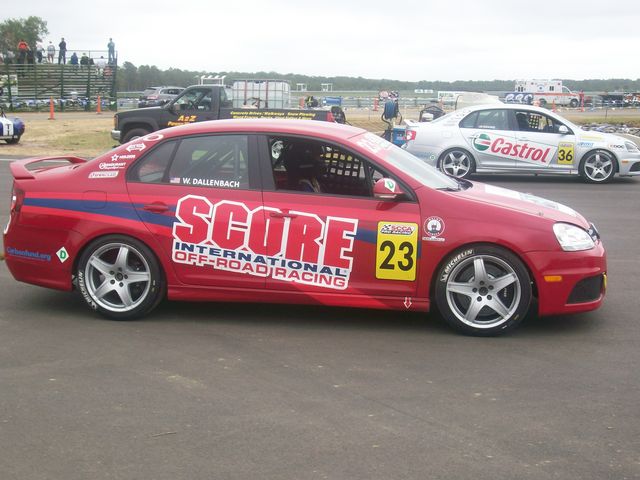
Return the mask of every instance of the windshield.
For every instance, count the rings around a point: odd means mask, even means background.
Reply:
[[[365,133],[353,139],[357,144],[381,156],[390,164],[399,170],[404,172],[424,185],[436,189],[443,189],[460,190],[460,185],[456,180],[442,173],[411,154],[380,137],[371,133]]]

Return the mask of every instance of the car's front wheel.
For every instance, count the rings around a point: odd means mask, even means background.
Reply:
[[[19,135],[18,137],[10,138],[12,139],[7,139],[5,140],[7,144],[17,144],[20,140],[21,137]]]
[[[521,322],[528,312],[532,296],[532,288],[529,274],[522,261],[514,254],[498,246],[481,245],[468,247],[457,251],[450,255],[439,269],[435,291],[438,309],[449,324],[462,333],[478,336],[489,336],[502,334],[514,328]]]
[[[579,168],[579,173],[586,182],[591,183],[606,183],[612,180],[616,171],[616,161],[612,154],[604,150],[596,150],[586,154],[581,160]]]
[[[466,178],[474,172],[475,168],[475,161],[471,154],[463,149],[455,148],[446,151],[442,154],[438,162],[439,169],[444,173],[451,176],[459,178]]]
[[[96,240],[86,248],[79,259],[77,273],[78,287],[84,299],[89,306],[106,317],[117,320],[130,320],[147,314],[160,302],[164,294],[164,282],[162,273],[157,260],[153,253],[146,245],[132,238],[116,235],[111,235]]]

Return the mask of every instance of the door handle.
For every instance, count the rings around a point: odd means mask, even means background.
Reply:
[[[270,212],[270,216],[274,218],[295,218],[299,215],[295,214],[292,214],[287,210],[280,212],[273,212],[275,211]]]
[[[163,213],[169,210],[168,206],[165,203],[161,202],[153,202],[153,203],[145,205],[144,205],[143,209],[152,213],[159,213],[157,214]]]

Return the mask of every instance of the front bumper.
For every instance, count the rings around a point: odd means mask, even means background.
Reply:
[[[531,252],[526,255],[534,275],[538,293],[538,307],[540,316],[585,312],[599,308],[603,302],[606,291],[606,253],[600,241],[592,250],[576,252]]]
[[[121,134],[120,130],[114,130],[111,130],[111,137],[113,140],[120,141]]]
[[[621,176],[635,176],[640,175],[640,159],[635,156],[636,158],[624,157],[619,159],[618,163],[619,169],[618,174]]]

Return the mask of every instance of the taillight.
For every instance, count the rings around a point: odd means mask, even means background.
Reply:
[[[24,200],[24,193],[22,190],[18,189],[14,186],[12,192],[10,209],[10,213],[19,212]]]
[[[407,129],[405,132],[405,139],[406,141],[410,141],[415,140],[417,134],[416,130],[411,130]]]

